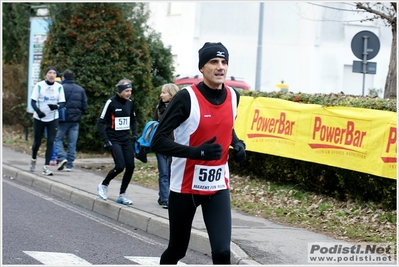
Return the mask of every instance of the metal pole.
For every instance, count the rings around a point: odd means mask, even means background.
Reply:
[[[367,52],[367,48],[368,40],[369,36],[363,36],[364,40],[363,53],[363,62],[362,60],[363,68],[363,83],[362,92],[362,96],[364,96],[365,90],[365,79],[367,71],[367,57],[368,53]]]
[[[260,1],[259,23],[258,32],[258,41],[257,54],[256,73],[255,89],[260,91],[261,83],[261,79],[262,59],[262,49],[263,29],[263,19],[264,7],[264,3]]]
[[[31,25],[31,21],[33,9],[34,8],[30,7],[29,13],[29,17],[28,38],[29,38],[28,43],[28,58],[27,62],[28,66],[27,71],[27,105],[25,115],[26,124],[25,127],[25,141],[28,141],[29,131],[28,123],[29,121],[30,115],[28,111],[29,109],[29,100],[28,102],[29,96],[28,94],[29,90],[29,69],[30,53],[29,55],[30,47],[30,39]]]

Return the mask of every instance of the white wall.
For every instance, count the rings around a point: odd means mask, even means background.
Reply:
[[[318,6],[321,5],[347,9],[351,8],[347,2],[317,2],[313,5],[307,2],[264,2],[264,12],[261,78],[261,91],[275,91],[275,85],[283,79],[291,91],[309,93],[338,93],[342,91],[348,94],[362,94],[363,74],[352,72],[352,62],[357,59],[351,51],[351,40],[356,33],[363,30],[371,31],[379,37],[381,47],[379,53],[370,61],[377,62],[377,75],[366,75],[365,94],[369,88],[384,89],[388,68],[392,35],[390,27],[384,26],[381,21],[362,23],[355,20],[365,17],[354,12],[345,12]],[[190,75],[200,74],[198,70],[198,50],[206,41],[220,41],[228,48],[230,56],[228,75],[243,78],[255,90],[260,2],[191,2],[187,1],[175,2],[163,2],[153,1],[148,3],[150,13],[149,26],[161,34],[164,45],[171,45],[175,60],[175,74]]]

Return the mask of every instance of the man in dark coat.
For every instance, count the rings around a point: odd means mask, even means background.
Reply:
[[[64,89],[66,102],[65,107],[65,119],[64,121],[60,119],[57,133],[55,141],[57,150],[57,155],[59,162],[57,170],[62,171],[66,166],[66,171],[71,171],[76,153],[76,146],[79,134],[79,125],[83,112],[88,108],[88,100],[84,88],[74,82],[75,76],[73,71],[67,69],[63,74],[62,81]],[[67,135],[67,153],[65,153],[64,146],[64,139]]]

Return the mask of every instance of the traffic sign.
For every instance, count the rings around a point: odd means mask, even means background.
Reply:
[[[376,74],[376,70],[377,64],[376,62],[366,62],[366,66],[365,73],[368,74]],[[353,61],[352,70],[352,72],[358,73],[362,73],[364,72],[363,67],[363,62],[361,61]]]
[[[362,60],[364,60],[364,53],[367,53],[367,57],[366,60],[370,60],[375,57],[378,53],[380,48],[380,43],[379,39],[373,32],[369,31],[361,31],[354,36],[351,43],[351,47],[352,51],[356,57]],[[366,43],[366,47],[365,46],[365,41]]]

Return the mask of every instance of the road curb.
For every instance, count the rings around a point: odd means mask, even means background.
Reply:
[[[131,226],[165,239],[169,239],[169,221],[166,219],[130,206],[123,206],[112,201],[106,201],[98,199],[96,195],[64,184],[60,182],[48,180],[33,173],[28,172],[3,163],[3,175],[6,173],[18,181],[26,185],[64,199],[87,209],[93,211],[120,222]],[[211,255],[210,245],[207,233],[193,228],[191,232],[189,247],[191,249],[204,254]],[[251,260],[245,252],[236,244],[231,241],[231,263],[234,265],[260,265],[258,262]]]

